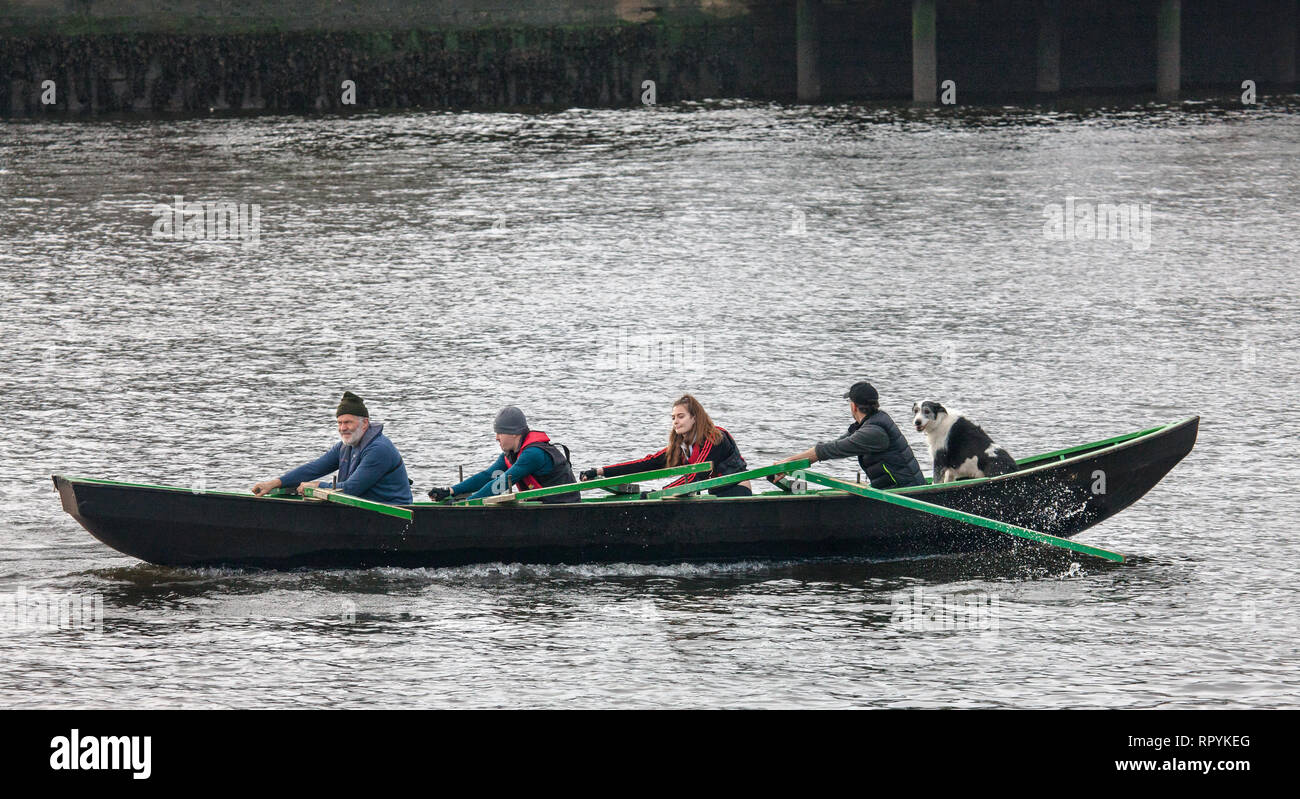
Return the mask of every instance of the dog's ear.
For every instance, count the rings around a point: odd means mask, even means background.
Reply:
[[[936,416],[940,413],[948,413],[947,409],[941,404],[937,402],[932,402],[933,411]]]

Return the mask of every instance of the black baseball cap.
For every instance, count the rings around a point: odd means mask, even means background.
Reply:
[[[870,403],[878,402],[878,392],[869,382],[861,381],[853,384],[843,397],[850,399],[857,405],[861,406]]]

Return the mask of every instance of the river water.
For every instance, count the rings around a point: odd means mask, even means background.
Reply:
[[[415,113],[296,117],[7,122],[0,126],[0,395],[6,408],[0,476],[0,597],[12,608],[71,597],[99,604],[94,624],[43,625],[11,612],[0,631],[0,707],[1267,707],[1300,705],[1296,574],[1297,340],[1300,335],[1300,97],[1243,108],[1224,102],[1076,109],[992,108],[923,112],[888,106],[796,107],[738,102],[552,113]],[[358,392],[402,452],[420,493],[491,462],[493,414],[509,402],[570,447],[580,468],[636,457],[662,447],[671,400],[689,390],[734,434],[750,464],[762,464],[840,433],[849,421],[840,394],[859,378],[875,382],[885,410],[904,423],[913,399],[933,398],[966,410],[1015,455],[1042,452],[1201,414],[1199,446],[1144,500],[1081,538],[1135,556],[1118,568],[1082,558],[564,566],[493,565],[448,569],[269,572],[155,567],[109,550],[62,512],[48,476],[56,473],[241,490],[320,453],[334,438],[332,411],[343,389]],[[184,201],[257,205],[257,232],[198,241],[167,238],[155,205]],[[1126,239],[1052,226],[1068,203],[1134,206]],[[935,603],[984,609],[951,622],[906,623],[908,609]],[[857,464],[838,462],[828,471],[851,478]],[[927,468],[924,441],[906,433]]]

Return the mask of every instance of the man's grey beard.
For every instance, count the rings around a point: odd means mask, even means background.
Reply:
[[[367,431],[367,427],[364,425],[360,425],[352,434],[344,437],[344,443],[348,446],[355,446],[360,443],[361,440]]]

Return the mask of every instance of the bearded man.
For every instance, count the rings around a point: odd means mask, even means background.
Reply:
[[[322,456],[290,471],[278,478],[257,483],[251,491],[260,497],[277,488],[296,489],[300,491],[302,486],[334,488],[346,494],[374,501],[395,504],[408,504],[412,502],[411,486],[402,458],[393,444],[382,432],[383,424],[371,424],[368,411],[360,397],[350,392],[345,392],[336,412],[338,432],[341,440]],[[336,480],[322,481],[317,479],[336,472]]]

